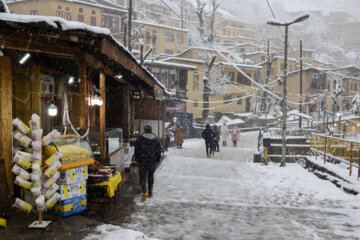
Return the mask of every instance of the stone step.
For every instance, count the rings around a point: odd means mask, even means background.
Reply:
[[[309,154],[310,149],[310,145],[308,144],[286,144],[286,154],[291,155],[298,154],[302,155],[306,155]],[[269,149],[269,154],[275,155],[277,154],[281,154],[282,152],[282,144],[271,144],[270,148]]]
[[[288,144],[306,144],[307,140],[305,137],[301,136],[297,137],[295,136],[291,136],[289,137],[288,135],[286,142]],[[278,137],[271,137],[271,144],[277,144],[282,143],[282,137],[280,136]]]
[[[286,155],[286,163],[294,163],[301,159],[306,158],[306,155],[295,154],[293,155]],[[282,155],[280,154],[276,154],[271,155],[268,155],[269,161],[270,162],[280,163],[282,159]]]

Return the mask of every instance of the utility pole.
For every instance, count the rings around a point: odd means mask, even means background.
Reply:
[[[124,46],[127,47],[127,23],[124,23],[124,34],[123,38],[124,36],[123,40]]]
[[[299,112],[302,113],[302,99],[303,97],[302,93],[303,81],[302,83],[303,78],[302,74],[303,68],[303,64],[302,47],[302,40],[300,40],[300,97]],[[302,118],[300,114],[299,121],[299,129],[303,128],[302,127]]]
[[[128,13],[128,22],[127,31],[128,29],[127,34],[128,34],[127,41],[127,47],[130,52],[132,51],[132,13],[133,11],[132,0],[129,0]]]

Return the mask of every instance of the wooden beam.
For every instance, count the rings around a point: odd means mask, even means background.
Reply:
[[[124,67],[125,68],[129,70],[133,73],[139,78],[148,84],[149,86],[154,87],[155,83],[153,82],[151,78],[139,65],[129,58],[126,54],[122,52],[113,45],[107,39],[103,38],[101,45],[101,52]]]
[[[100,107],[100,118],[99,116],[100,122],[100,153],[101,157],[105,159],[106,158],[105,149],[105,135],[106,121],[105,117],[106,111],[105,113],[106,105],[106,81],[105,74],[101,72],[99,77],[100,79],[100,84],[99,84],[101,96],[103,100],[103,104]]]
[[[79,76],[80,80],[79,87],[79,99],[78,103],[79,109],[78,108],[79,121],[79,125],[80,129],[84,131],[85,134],[85,132],[87,127],[86,123],[87,119],[86,113],[87,101],[87,82],[86,67],[86,63],[85,59],[82,59],[79,64]]]
[[[7,184],[8,190],[8,195],[12,197],[14,192],[13,178],[13,174],[11,173],[12,163],[12,90],[11,81],[12,71],[11,58],[7,56],[2,56],[4,57],[0,57],[0,89],[2,89],[0,97],[0,102],[1,114],[0,119],[2,123],[2,131],[0,136],[0,140],[2,143],[2,147],[1,151],[4,158],[5,167]]]
[[[42,72],[47,73],[53,76],[62,77],[66,75],[65,73],[55,70],[54,69],[43,66],[41,66],[39,65],[41,73]]]
[[[40,93],[40,67],[35,65],[31,65],[30,70],[31,92],[34,93]],[[41,96],[38,94],[31,94],[31,106],[32,112],[38,114],[40,117],[41,115]]]

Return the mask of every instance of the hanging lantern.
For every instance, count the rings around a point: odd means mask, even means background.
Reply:
[[[48,115],[51,116],[57,116],[58,112],[57,108],[53,103],[49,106],[48,111]]]

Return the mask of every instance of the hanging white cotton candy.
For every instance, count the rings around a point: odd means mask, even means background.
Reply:
[[[45,182],[44,185],[45,188],[49,188],[51,185],[55,183],[60,176],[60,174],[61,173],[57,172]]]
[[[37,207],[38,211],[44,211],[45,209],[45,197],[46,196],[43,195],[39,196],[37,199],[36,197],[35,203]]]
[[[52,175],[56,173],[56,172],[62,165],[58,159],[57,161],[52,164],[45,172],[45,174],[47,177],[51,177]]]
[[[38,163],[42,161],[42,153],[40,152],[34,152],[33,154],[32,161],[34,162],[38,162]]]
[[[32,187],[30,190],[32,194],[32,195],[35,199],[39,197],[41,194],[41,187],[39,186],[35,187]]]
[[[45,164],[49,166],[54,163],[54,162],[58,160],[62,157],[62,153],[60,152],[55,152],[52,156],[45,161]]]
[[[22,211],[24,211],[28,213],[32,210],[33,207],[28,203],[18,198],[17,199],[16,197],[15,202],[12,206],[13,207],[15,207],[21,210]]]
[[[20,132],[19,131],[15,131],[14,136],[15,139],[20,143],[26,147],[28,147],[31,142],[31,139]]]
[[[41,129],[34,129],[36,130],[32,130],[32,141],[40,141],[43,133],[43,130]]]
[[[59,135],[60,137],[60,133],[56,130],[54,130],[52,131],[43,138],[43,145],[46,146],[56,139]]]
[[[41,168],[39,163],[33,163],[31,169],[32,167],[32,173],[41,174]]]
[[[34,153],[41,153],[42,149],[42,145],[41,141],[33,141],[32,144],[33,149]]]
[[[47,199],[51,198],[51,197],[59,188],[59,186],[55,183],[53,184],[52,184],[48,190],[47,190],[45,194],[45,198]]]
[[[41,181],[40,174],[38,173],[31,173],[31,177],[32,187],[36,187],[41,186]]]
[[[29,180],[30,178],[30,173],[20,167],[16,164],[15,164],[12,169],[12,174],[13,172],[16,176],[20,176],[20,177],[25,180]]]
[[[33,114],[31,118],[31,125],[33,130],[38,129],[40,129],[40,122],[41,122],[40,118],[37,114]]]
[[[46,206],[46,208],[50,209],[60,200],[61,196],[59,193],[55,193],[51,198],[47,200],[45,204]]]
[[[25,180],[18,176],[15,179],[14,183],[21,187],[25,189],[31,189],[31,182]]]
[[[21,132],[21,133],[26,134],[30,131],[30,129],[24,122],[23,123],[20,119],[17,118],[13,119],[12,124],[14,126]]]

